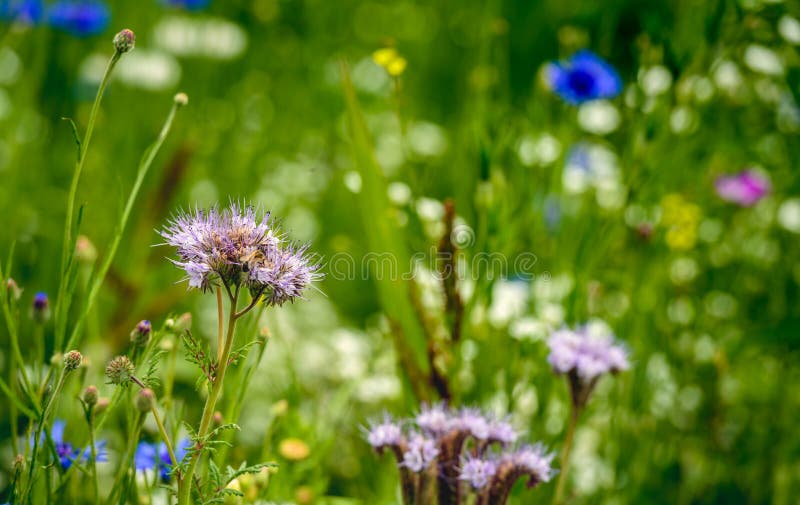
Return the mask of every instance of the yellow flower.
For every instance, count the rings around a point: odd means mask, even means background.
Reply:
[[[400,76],[404,71],[407,65],[407,60],[403,57],[392,47],[388,47],[386,48],[379,49],[372,53],[372,57],[373,61],[385,69],[387,73],[394,77]]]
[[[661,224],[666,228],[665,242],[672,250],[690,250],[696,245],[698,227],[702,214],[700,207],[684,199],[681,195],[671,194],[664,197],[661,202],[662,212]]]

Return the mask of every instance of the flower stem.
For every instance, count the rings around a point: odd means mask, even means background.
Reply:
[[[196,443],[201,443],[208,433],[215,409],[216,403],[222,390],[223,383],[228,364],[228,360],[234,338],[234,333],[237,319],[236,312],[239,293],[237,288],[231,299],[227,333],[222,354],[218,361],[216,375],[210,392],[205,404],[199,428],[196,437]],[[186,472],[179,481],[178,505],[189,505],[194,474],[197,465],[200,458],[200,450],[195,450],[191,454]]]
[[[157,405],[154,404],[152,408],[152,413],[165,444],[173,465],[178,465],[180,461],[177,461],[173,447],[164,425],[159,415]]]
[[[217,299],[218,317],[217,357],[218,361],[221,358],[223,350],[224,326],[224,314],[222,294],[221,288],[218,286],[216,290]]]
[[[90,143],[101,101],[113,70],[120,58],[122,53],[115,51],[108,63],[104,74],[101,80],[91,111],[83,141],[76,139],[78,143],[78,156],[74,170],[69,192],[65,222],[61,267],[61,275],[55,313],[58,320],[56,326],[55,349],[60,350],[66,331],[66,323],[67,307],[63,306],[65,293],[67,288],[68,278],[67,271],[72,253],[73,240],[72,236],[73,218],[78,185],[84,164],[88,147]]]
[[[553,505],[562,505],[563,501],[563,495],[566,483],[569,464],[570,453],[578,418],[580,411],[579,407],[573,404],[571,406],[569,423],[561,453],[560,462],[561,467],[559,476],[553,501]]]
[[[90,448],[91,452],[90,471],[93,487],[93,493],[94,503],[99,504],[100,500],[98,479],[96,467],[97,452],[95,443],[94,424],[94,415],[90,411],[87,417],[89,426]]]

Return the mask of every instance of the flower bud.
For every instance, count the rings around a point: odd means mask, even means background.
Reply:
[[[32,306],[32,318],[38,323],[44,323],[49,319],[50,315],[49,300],[47,294],[43,292],[37,292],[34,298]]]
[[[152,328],[149,320],[141,320],[137,325],[131,333],[130,335],[131,341],[135,346],[144,347],[149,342]]]
[[[153,391],[149,388],[144,389],[140,390],[135,399],[135,405],[138,410],[143,413],[149,412],[155,405],[155,395]]]
[[[63,354],[57,352],[52,355],[50,361],[50,365],[54,367],[60,366],[58,365],[63,362],[64,356],[63,358]]]
[[[9,299],[16,301],[20,299],[22,292],[21,288],[17,284],[11,277],[7,281],[7,288]]]
[[[108,378],[111,384],[122,385],[127,385],[131,378],[135,372],[135,368],[132,362],[125,356],[118,356],[109,362],[105,370],[105,374]]]
[[[187,312],[177,318],[174,325],[173,331],[178,334],[180,334],[186,331],[191,329],[192,323],[192,315]]]
[[[188,104],[188,96],[186,93],[180,92],[174,96],[174,103],[180,106],[184,106]]]
[[[242,497],[237,495],[231,494],[225,494],[223,505],[238,505],[244,502]],[[237,477],[227,484],[226,489],[234,491],[241,493],[241,486]]]
[[[80,263],[88,264],[95,261],[97,257],[97,250],[89,238],[84,235],[79,235],[76,240],[75,253],[76,260]]]
[[[295,496],[296,501],[298,505],[309,505],[314,502],[315,497],[313,489],[309,486],[301,486],[296,489]]]
[[[222,424],[224,419],[222,414],[220,411],[216,411],[213,416],[213,423],[217,426],[223,425]]]
[[[90,385],[85,389],[83,393],[82,398],[84,402],[90,409],[95,406],[98,402],[98,389],[94,385]]]
[[[272,472],[271,472],[269,467],[263,467],[255,476],[255,483],[258,488],[263,489],[267,487],[269,483],[270,476]]]
[[[97,416],[106,410],[110,404],[110,399],[106,397],[99,397],[94,408],[94,412]]]
[[[116,34],[113,40],[113,44],[117,52],[121,54],[128,52],[134,48],[135,44],[135,35],[133,31],[129,29],[124,29]]]
[[[76,350],[72,350],[64,355],[63,361],[66,371],[72,371],[76,369],[80,366],[83,359],[82,354]]]
[[[13,467],[16,473],[17,472],[21,472],[24,470],[25,466],[25,457],[21,454],[17,454],[14,459],[13,463]]]

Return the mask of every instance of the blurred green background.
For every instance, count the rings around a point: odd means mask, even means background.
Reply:
[[[324,258],[352,257],[356,275],[329,274],[308,301],[266,314],[272,338],[242,414],[232,459],[275,459],[282,467],[270,484],[269,497],[280,502],[389,504],[399,502],[393,461],[372,455],[360,428],[384,410],[409,416],[417,402],[406,386],[375,279],[360,272],[372,226],[386,226],[407,251],[428,254],[441,238],[444,199],[453,199],[459,225],[469,233],[462,252],[465,263],[482,254],[535,254],[534,272],[469,270],[460,287],[467,303],[462,339],[442,353],[454,403],[511,413],[516,425],[557,451],[562,441],[569,401],[565,384],[549,371],[544,340],[549,329],[602,317],[631,349],[633,370],[601,382],[577,433],[571,477],[575,503],[797,503],[800,490],[800,437],[796,430],[800,377],[800,247],[800,109],[800,4],[794,1],[484,1],[388,2],[265,0],[215,1],[204,11],[188,12],[146,0],[111,3],[112,22],[104,34],[82,39],[40,27],[0,26],[0,252],[16,241],[14,276],[27,304],[36,291],[56,293],[67,192],[76,152],[65,116],[84,126],[115,32],[127,26],[137,33],[136,49],[124,57],[105,98],[77,198],[86,204],[82,229],[102,256],[135,175],[140,154],[155,136],[177,90],[190,96],[144,187],[85,338],[90,382],[100,382],[101,363],[125,348],[135,322],[191,310],[198,335],[214,336],[215,299],[187,291],[155,232],[176,209],[246,198],[272,211],[293,238],[307,242]],[[545,89],[541,65],[588,46],[617,67],[626,88],[593,122]],[[369,127],[382,186],[361,177],[352,155],[339,63],[346,61]],[[772,193],[752,208],[740,208],[716,197],[714,177],[755,166],[772,180]],[[591,144],[606,170],[596,187],[574,192],[564,181],[571,146]],[[438,315],[442,298],[424,260],[416,278],[425,310]],[[408,63],[395,79],[371,59],[374,50],[393,46]],[[364,215],[360,202],[387,186],[393,217]],[[553,484],[528,493],[519,488],[514,504],[546,502]],[[308,457],[288,459],[280,444],[295,437],[310,448]],[[182,364],[179,393],[192,400],[195,372]],[[670,240],[669,216],[677,214],[687,241]],[[8,484],[12,454],[3,442],[1,486]],[[196,420],[200,406],[188,402],[186,416]],[[7,337],[2,332],[0,353],[6,361]],[[8,420],[3,416],[0,435],[9,436]]]

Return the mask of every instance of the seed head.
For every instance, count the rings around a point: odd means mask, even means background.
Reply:
[[[144,389],[140,390],[135,399],[135,406],[140,412],[145,413],[149,411],[154,407],[155,403],[155,395],[153,391],[149,388]]]
[[[83,359],[82,354],[76,350],[72,350],[64,355],[63,363],[67,372],[72,371],[76,369],[80,366]]]
[[[144,347],[149,342],[152,328],[149,320],[141,320],[137,325],[132,331],[130,335],[131,341],[135,346]]]
[[[105,370],[105,374],[111,384],[122,385],[127,385],[131,380],[131,378],[135,372],[135,368],[130,359],[125,356],[118,356],[109,362]]]
[[[95,406],[98,402],[99,397],[98,396],[98,389],[94,385],[90,385],[85,389],[83,393],[82,398],[84,402],[90,409]]]
[[[135,44],[135,35],[133,31],[129,29],[124,29],[116,34],[113,40],[113,43],[116,50],[120,54],[128,52],[134,48]]]

